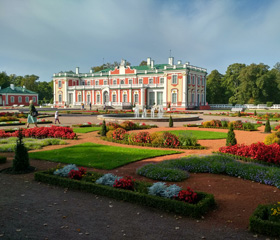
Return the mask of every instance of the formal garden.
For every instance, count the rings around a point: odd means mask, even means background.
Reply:
[[[243,121],[214,120],[202,122],[200,126],[191,123],[179,128],[170,127],[160,128],[153,124],[137,123],[128,120],[121,123],[104,121],[97,124],[87,122],[71,126],[51,126],[26,129],[0,130],[0,152],[14,152],[15,157],[10,168],[0,170],[9,173],[23,173],[25,168],[30,172],[35,170],[29,163],[30,159],[57,163],[57,167],[52,167],[43,171],[35,171],[35,180],[65,188],[79,190],[116,199],[159,209],[165,211],[200,219],[219,207],[220,198],[217,202],[215,195],[207,191],[197,191],[194,187],[188,186],[188,182],[197,174],[213,174],[222,177],[226,176],[271,186],[280,189],[280,126],[276,125],[267,130],[259,130],[263,123],[254,123]],[[279,197],[279,190],[275,190],[275,201],[265,205],[259,205],[251,216],[247,223],[251,231],[275,237],[280,236],[280,207],[277,202]],[[236,135],[239,131],[249,134],[262,134],[264,142],[253,142],[249,145],[237,142]],[[133,164],[137,164],[132,174],[120,175],[114,171]],[[211,148],[211,141],[219,141],[220,147],[215,150],[213,154],[203,153]],[[168,157],[168,160],[153,162],[153,158]],[[1,157],[0,164],[7,164],[6,157]],[[203,146],[204,141],[210,142],[208,146]],[[25,156],[24,163],[21,163],[21,156]],[[188,155],[189,150],[196,155]],[[153,163],[145,164],[146,159]],[[81,142],[80,138],[89,140]],[[212,131],[207,131],[208,127]],[[216,127],[220,131],[215,131]],[[58,146],[52,149],[54,145]]]

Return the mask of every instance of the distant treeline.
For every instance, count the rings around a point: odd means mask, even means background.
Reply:
[[[7,75],[6,72],[0,72],[0,85],[2,89],[10,86],[10,84],[14,84],[15,87],[20,87],[24,86],[29,90],[36,92],[39,94],[39,104],[46,103],[52,103],[53,101],[53,81],[48,82],[44,81],[45,82],[36,81],[40,78],[38,76],[34,75],[16,76],[15,74]]]
[[[253,64],[247,65],[239,63],[235,63],[228,66],[226,73],[223,75],[216,70],[213,70],[207,77],[207,100],[209,104],[254,104],[279,103],[280,105],[280,64],[279,62],[269,71],[269,66],[262,63],[258,64]]]

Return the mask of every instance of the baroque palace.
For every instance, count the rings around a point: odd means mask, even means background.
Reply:
[[[53,75],[54,91],[54,106],[61,107],[67,106],[74,107],[91,104],[93,108],[102,108],[106,105],[106,108],[128,108],[137,105],[141,108],[150,108],[155,105],[162,105],[164,109],[171,108],[171,110],[206,109],[209,107],[206,102],[206,81],[207,69],[190,65],[189,62],[185,63],[179,61],[175,65],[173,57],[170,57],[167,64],[155,64],[151,58],[147,58],[147,66],[127,66],[125,60],[121,61],[120,65],[112,69],[105,69],[98,72],[80,73],[78,66],[75,72],[61,72]]]

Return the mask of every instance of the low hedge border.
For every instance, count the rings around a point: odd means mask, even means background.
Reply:
[[[50,174],[45,171],[41,172],[35,172],[35,180],[49,184],[60,186],[66,188],[84,191],[95,194],[105,196],[119,200],[130,202],[149,207],[155,208],[169,212],[173,212],[177,214],[188,216],[194,218],[199,218],[207,212],[215,207],[216,205],[213,195],[201,192],[197,192],[198,198],[200,201],[196,204],[191,204],[179,201],[167,199],[162,197],[154,196],[142,193],[127,190],[119,189],[103,185],[66,178],[61,177]]]
[[[37,121],[37,124],[49,124],[54,122],[52,121],[49,120],[45,121]]]
[[[146,147],[163,148],[180,149],[199,149],[204,150],[202,149],[207,149],[207,147],[203,146],[180,146],[176,147],[170,146],[156,146],[150,143],[128,143],[121,140],[117,140],[109,139],[105,137],[101,137],[102,139],[107,141],[112,142],[128,145],[133,145]]]
[[[229,129],[229,127],[219,127],[211,126],[205,127],[201,125],[197,127],[202,128],[208,128],[223,129]],[[260,131],[257,129],[240,129],[234,128],[234,130],[247,131]]]
[[[2,163],[6,163],[7,159],[6,157],[2,156],[0,156],[0,165]]]
[[[268,220],[268,215],[270,211],[273,206],[272,204],[268,205],[259,205],[254,212],[250,218],[249,223],[249,228],[251,232],[257,233],[274,237],[280,237],[280,221],[278,222]]]
[[[27,123],[6,123],[4,124],[0,124],[0,126],[13,126],[20,125],[24,125]]]
[[[278,165],[271,163],[262,161],[247,157],[236,155],[228,153],[216,152],[212,152],[219,155],[222,155],[229,156],[236,160],[241,160],[245,162],[249,162],[261,164],[266,166],[279,167],[280,167],[280,165]]]

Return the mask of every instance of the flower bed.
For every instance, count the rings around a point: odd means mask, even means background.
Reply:
[[[170,174],[164,181],[179,181],[175,171],[178,171],[178,175],[181,173],[178,170],[190,172],[195,173],[204,173],[223,174],[244,179],[262,183],[268,185],[275,186],[280,190],[280,171],[279,167],[264,166],[262,165],[251,163],[243,163],[235,160],[228,156],[211,155],[203,157],[191,156],[179,159],[168,160],[155,164],[147,164],[137,170],[137,174],[150,178],[155,179],[159,176],[166,170],[172,170],[172,175]]]
[[[214,195],[201,192],[196,192],[197,198],[195,204],[175,200],[147,194],[147,187],[151,187],[150,183],[141,182],[135,181],[134,191],[130,190],[103,185],[95,183],[97,177],[90,178],[88,174],[85,178],[89,181],[79,180],[75,180],[65,177],[53,175],[53,171],[35,172],[35,180],[49,184],[56,185],[67,188],[72,189],[80,190],[92,193],[109,197],[120,200],[139,204],[144,206],[157,208],[169,212],[173,212],[178,214],[187,216],[195,218],[199,218],[207,212],[215,207]],[[188,193],[183,193],[179,196],[182,198],[187,197],[190,192]],[[125,186],[128,184],[124,184]]]
[[[218,152],[231,154],[248,158],[252,158],[252,159],[269,163],[272,163],[276,165],[280,165],[280,146],[276,143],[270,145],[266,145],[261,142],[257,142],[259,143],[254,143],[250,145],[238,144],[231,146],[229,146],[221,147]]]
[[[10,122],[0,122],[0,126],[10,126],[21,125],[25,125],[25,123],[23,123],[20,121],[12,121]]]
[[[143,146],[156,147],[170,148],[189,149],[203,149],[207,148],[196,143],[191,145],[184,144],[191,141],[185,141],[188,136],[182,136],[179,138],[175,135],[171,133],[167,132],[156,132],[151,134],[148,132],[143,132],[133,133],[129,134],[126,130],[120,127],[114,130],[110,130],[106,135],[106,138],[103,138],[104,140],[121,143],[123,144]]]
[[[268,205],[259,205],[256,209],[253,214],[250,218],[250,222],[249,227],[251,232],[267,235],[274,237],[280,237],[280,215],[274,215],[273,214],[273,209],[275,209],[276,205],[270,204]],[[278,209],[279,213],[280,214],[280,209],[279,211]],[[280,206],[276,208],[280,208]]]
[[[36,128],[22,129],[22,133],[24,137],[44,138],[54,138],[71,139],[75,139],[78,137],[77,136],[70,127],[62,127],[52,126],[50,127],[40,127]],[[2,130],[0,130],[0,138],[11,137],[17,137],[19,132],[20,131],[16,131],[12,133],[6,132]]]

